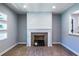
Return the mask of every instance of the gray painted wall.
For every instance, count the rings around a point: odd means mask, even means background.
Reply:
[[[22,15],[18,15],[18,42],[26,42],[27,36],[26,38],[27,34],[26,30],[27,32],[26,27],[26,15],[20,14]]]
[[[61,15],[56,14],[52,14],[52,38],[53,40],[51,41],[56,42],[60,42],[61,38]]]
[[[8,28],[7,32],[8,34],[8,38],[3,40],[0,40],[0,52],[1,52],[15,44],[16,44],[17,40],[16,42],[17,38],[17,18],[16,14],[9,9],[9,8],[2,4],[0,4],[0,12],[1,12],[7,15],[8,17],[7,18],[8,22],[7,20]]]
[[[79,54],[79,36],[77,36],[69,35],[69,15],[73,13],[71,12],[77,11],[75,10],[79,10],[79,4],[75,4],[75,5],[68,9],[69,10],[64,11],[64,13],[62,15],[62,43],[71,49]]]

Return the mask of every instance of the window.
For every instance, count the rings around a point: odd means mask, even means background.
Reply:
[[[6,15],[2,13],[0,13],[0,40],[3,40],[7,38],[7,15]]]
[[[70,15],[69,24],[69,32],[70,34],[79,35],[79,10],[78,10],[74,12]]]

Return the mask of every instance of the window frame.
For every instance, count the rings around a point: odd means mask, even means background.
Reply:
[[[2,17],[2,19],[0,18],[0,24],[3,23],[4,28],[5,26],[6,24],[6,28],[1,30],[0,31],[0,40],[8,39],[7,38],[7,15],[3,13],[0,12],[0,16]]]

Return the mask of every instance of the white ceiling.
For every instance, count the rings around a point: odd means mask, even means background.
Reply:
[[[27,12],[51,12],[59,14],[61,13],[73,5],[75,4],[73,3],[7,3],[6,5],[16,12],[20,14],[25,14]],[[52,6],[56,6],[56,9],[52,9]],[[28,7],[26,8],[22,7],[25,5]]]

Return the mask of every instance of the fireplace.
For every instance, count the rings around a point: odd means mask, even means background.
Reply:
[[[34,46],[47,46],[48,33],[46,32],[32,32],[31,35],[31,45]]]
[[[36,40],[35,37],[36,35],[44,35],[44,39],[43,39],[45,43],[45,46],[52,47],[52,30],[50,29],[27,29],[27,46],[29,47],[34,46],[34,40]],[[39,36],[39,37],[40,37],[41,36]]]

